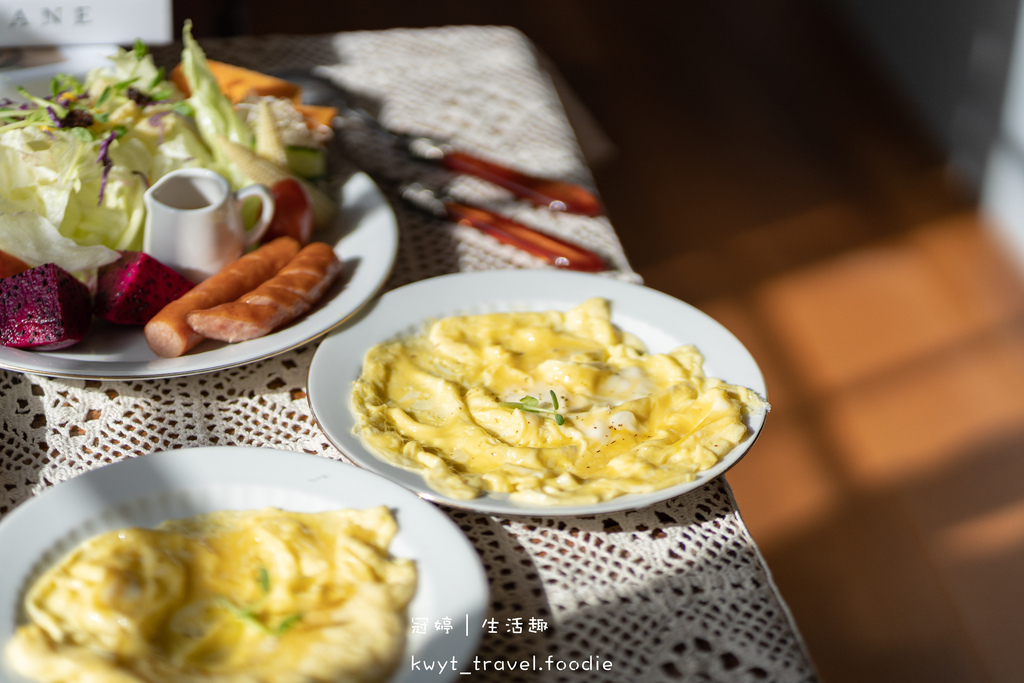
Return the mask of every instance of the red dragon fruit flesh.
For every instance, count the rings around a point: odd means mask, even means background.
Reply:
[[[55,350],[68,347],[82,340],[90,327],[92,306],[88,287],[66,271],[53,263],[43,265],[0,279],[0,345],[41,350]]]
[[[167,304],[176,299],[193,287],[193,284],[174,270],[144,252],[124,251],[120,259],[99,269],[97,287],[94,299],[94,311],[98,317],[113,323],[129,325],[144,325]]]

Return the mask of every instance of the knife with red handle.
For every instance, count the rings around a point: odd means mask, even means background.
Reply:
[[[587,272],[599,272],[609,269],[601,255],[552,235],[541,232],[487,209],[439,197],[431,191],[420,186],[410,186],[401,192],[402,196],[413,205],[434,215],[462,225],[470,226],[493,237],[503,243],[514,246],[535,256],[556,267]]]

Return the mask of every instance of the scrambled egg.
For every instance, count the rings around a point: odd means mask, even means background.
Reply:
[[[423,334],[374,346],[365,356],[362,372],[353,389],[354,432],[371,452],[391,463],[421,473],[431,488],[453,499],[470,499],[486,492],[509,494],[509,499],[530,505],[588,504],[630,493],[650,492],[693,480],[696,473],[711,467],[746,436],[749,414],[769,407],[754,391],[703,375],[703,357],[694,346],[683,346],[665,354],[648,354],[642,342],[612,325],[608,301],[594,298],[569,311],[498,313],[450,317],[430,324]]]
[[[411,560],[390,558],[386,550],[398,527],[388,509],[381,507],[364,510],[342,510],[312,514],[287,512],[272,508],[253,511],[226,511],[166,522],[155,529],[132,528],[101,534],[85,541],[44,574],[30,587],[24,604],[30,623],[20,627],[7,649],[12,665],[23,675],[41,682],[120,683],[214,683],[336,681],[381,681],[388,677],[403,649],[406,629],[405,610],[415,591],[416,571]]]

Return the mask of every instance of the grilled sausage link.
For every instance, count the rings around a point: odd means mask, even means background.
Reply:
[[[298,241],[290,237],[280,237],[241,257],[216,274],[199,283],[180,298],[168,304],[145,325],[144,332],[148,344],[157,355],[168,358],[180,356],[196,346],[204,337],[187,324],[186,316],[192,311],[210,308],[236,299],[272,277],[299,252],[300,246]]]
[[[342,264],[331,246],[321,242],[314,242],[305,247],[274,276],[237,300],[203,310],[191,311],[186,317],[189,327],[204,337],[229,342],[244,341],[262,336],[295,319],[310,309],[320,298],[342,270]]]

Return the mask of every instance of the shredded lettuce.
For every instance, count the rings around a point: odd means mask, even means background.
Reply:
[[[141,230],[138,226],[145,218],[140,194],[145,191],[145,180],[120,168],[115,168],[109,181],[110,189],[101,205],[98,200],[103,168],[96,162],[94,144],[71,135],[58,135],[33,127],[7,131],[0,139],[0,222],[5,233],[4,250],[34,265],[42,250],[39,241],[26,240],[23,228],[28,225],[45,225],[38,238],[50,241],[55,252],[65,254],[69,248],[58,236],[83,246],[103,246],[88,252],[101,261],[109,258],[111,249],[141,248]],[[7,234],[11,220],[17,220],[19,240],[13,239]],[[27,223],[24,218],[10,218],[27,213],[37,215],[42,222]]]
[[[192,21],[186,21],[182,30],[183,49],[181,55],[182,71],[188,81],[191,92],[189,101],[193,109],[196,126],[207,147],[212,150],[220,171],[229,178],[236,188],[247,184],[247,178],[222,153],[216,138],[223,137],[250,149],[255,147],[255,134],[221,90],[207,63],[205,53],[192,36]]]
[[[46,217],[31,211],[0,213],[0,249],[17,257],[32,267],[50,263],[54,263],[70,272],[82,272],[91,270],[116,260],[119,256],[118,252],[102,245],[83,246],[71,239],[62,235]]]
[[[145,221],[144,192],[154,182],[173,169],[189,166],[216,166],[216,161],[191,120],[192,107],[154,62],[144,46],[138,45],[132,50],[120,50],[110,58],[110,64],[91,70],[83,82],[63,74],[53,80],[50,98],[25,96],[26,104],[0,101],[0,230],[4,235],[2,249],[35,266],[47,254],[54,256],[49,262],[92,268],[117,258],[114,250],[141,250]],[[38,229],[33,239],[25,237],[32,228]]]
[[[221,91],[191,30],[191,22],[184,23],[181,67],[192,93],[185,99],[141,43],[128,50],[118,49],[106,65],[91,70],[82,81],[62,73],[53,79],[50,96],[40,97],[21,91],[25,102],[0,101],[0,248],[34,266],[53,261],[87,279],[89,270],[116,259],[116,250],[142,250],[145,219],[144,193],[149,186],[174,169],[191,166],[210,168],[226,176],[237,188],[248,183],[242,172],[224,157],[217,139],[222,137],[253,149],[256,135]]]

